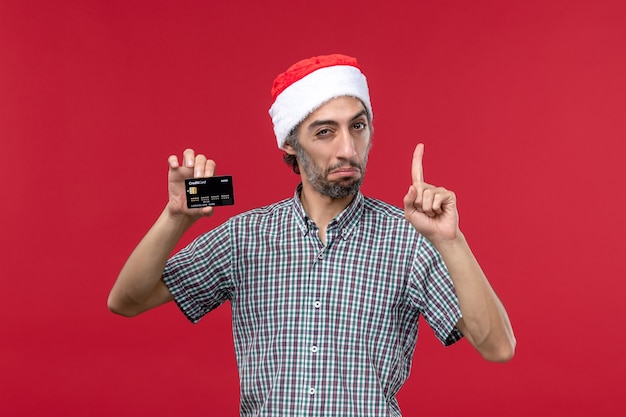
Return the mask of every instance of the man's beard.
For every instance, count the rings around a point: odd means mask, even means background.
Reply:
[[[314,189],[323,195],[338,199],[357,194],[363,181],[367,159],[367,152],[362,164],[355,161],[350,161],[346,160],[327,168],[323,173],[321,168],[312,160],[307,152],[296,142],[293,147],[295,148],[301,169],[303,169],[308,181]],[[338,183],[328,181],[326,178],[332,171],[347,166],[357,168],[361,174],[359,178],[353,179],[347,179]]]

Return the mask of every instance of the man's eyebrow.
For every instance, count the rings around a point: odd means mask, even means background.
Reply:
[[[336,126],[340,123],[334,120],[315,120],[308,125],[307,129],[309,130],[313,130],[317,127],[323,125],[327,125]],[[367,116],[367,114],[366,109],[362,110],[351,118],[350,120],[353,121],[361,117],[366,116]]]
[[[364,108],[363,110],[356,114],[351,120],[353,121],[361,117],[367,117],[367,112]]]

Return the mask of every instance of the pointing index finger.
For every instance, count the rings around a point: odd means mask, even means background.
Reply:
[[[413,154],[412,165],[412,179],[413,183],[423,183],[424,181],[422,160],[423,160],[424,149],[424,145],[421,143],[416,146]]]

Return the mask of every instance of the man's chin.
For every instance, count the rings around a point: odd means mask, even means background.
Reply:
[[[361,179],[356,179],[346,180],[339,182],[330,182],[320,186],[317,190],[322,194],[332,198],[343,198],[355,195],[359,192],[361,184]]]

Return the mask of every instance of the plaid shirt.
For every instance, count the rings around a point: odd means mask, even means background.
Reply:
[[[404,218],[402,210],[358,194],[351,204],[327,226],[326,245],[319,239],[319,230],[300,205],[298,188],[295,197],[238,215],[198,238],[168,261],[163,278],[182,311],[194,323],[227,300],[231,301],[234,341],[240,378],[241,416],[400,416],[396,394],[408,376],[417,336],[419,314],[423,315],[439,339],[447,345],[461,339],[461,333],[454,327],[461,315],[451,280],[439,254]]]

